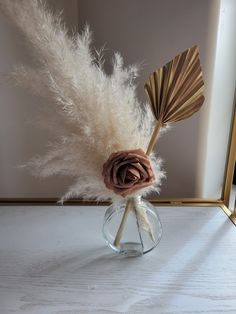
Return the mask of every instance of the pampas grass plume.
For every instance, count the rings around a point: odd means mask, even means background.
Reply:
[[[60,15],[53,14],[42,0],[0,0],[0,8],[8,16],[23,33],[30,44],[34,55],[37,59],[39,65],[33,68],[26,65],[18,65],[14,67],[11,76],[17,84],[46,99],[48,104],[53,107],[53,114],[47,123],[54,131],[63,130],[63,134],[48,148],[48,152],[43,156],[32,159],[24,166],[37,176],[44,177],[59,174],[70,176],[74,178],[74,184],[70,186],[61,201],[73,197],[79,197],[99,200],[114,199],[118,197],[104,186],[102,174],[102,166],[112,152],[137,148],[142,148],[145,152],[153,127],[154,119],[149,106],[142,106],[137,99],[135,81],[138,71],[136,66],[125,67],[120,53],[115,53],[112,62],[112,72],[109,76],[103,69],[103,53],[91,49],[92,36],[88,24],[80,34],[70,37]],[[164,174],[161,170],[161,160],[156,158],[152,155],[151,159],[157,179],[155,185],[144,189],[140,192],[145,195],[152,191],[157,191]],[[40,124],[45,124],[43,117]]]

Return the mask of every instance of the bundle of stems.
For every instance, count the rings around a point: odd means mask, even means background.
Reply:
[[[151,137],[146,153],[147,155],[151,154],[159,136],[161,128],[165,125],[185,119],[191,116],[200,109],[204,101],[203,91],[204,87],[198,47],[196,46],[190,48],[178,55],[172,60],[157,70],[150,76],[145,85],[145,90],[149,99],[149,100],[153,114],[156,120],[156,124]],[[126,207],[114,241],[114,246],[119,246],[126,221],[130,210],[132,210],[132,203],[131,199],[128,199]]]

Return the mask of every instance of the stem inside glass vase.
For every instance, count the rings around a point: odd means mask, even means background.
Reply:
[[[140,256],[152,250],[159,243],[162,233],[162,228],[160,220],[155,208],[152,204],[138,196],[126,199],[112,204],[107,210],[104,217],[103,232],[107,244],[116,252],[126,256]]]
[[[127,219],[132,206],[134,206],[134,200],[131,198],[129,198],[126,204],[125,210],[123,216],[118,230],[113,244],[114,244],[115,247],[118,247],[120,244],[121,239],[123,231],[124,230]]]

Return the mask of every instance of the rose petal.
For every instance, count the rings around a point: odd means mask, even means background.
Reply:
[[[123,168],[120,172],[120,175],[122,179],[122,182],[125,183],[125,179],[127,174],[128,165],[127,165],[124,167]]]
[[[135,167],[131,166],[129,166],[128,169],[127,173],[126,178],[130,178],[130,180],[140,179],[140,173]]]
[[[113,167],[112,170],[112,180],[114,184],[118,184],[117,177],[117,171],[119,167],[118,165],[117,165]]]

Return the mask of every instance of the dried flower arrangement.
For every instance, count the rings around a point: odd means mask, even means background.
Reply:
[[[91,49],[91,33],[87,25],[81,34],[70,36],[59,15],[52,14],[43,1],[37,0],[0,0],[0,6],[3,12],[8,15],[23,33],[31,45],[38,62],[38,66],[34,68],[24,65],[16,66],[11,75],[17,84],[50,101],[54,113],[47,123],[47,127],[51,128],[56,133],[59,129],[62,134],[44,156],[34,158],[25,165],[36,176],[45,177],[56,174],[70,175],[76,180],[61,199],[62,202],[70,197],[80,197],[87,199],[105,200],[110,199],[114,200],[125,197],[131,198],[135,195],[146,195],[151,192],[158,192],[161,181],[165,175],[161,167],[161,159],[156,157],[153,151],[154,146],[161,131],[165,129],[167,125],[189,117],[199,110],[204,100],[203,93],[203,82],[198,50],[196,46],[183,52],[151,75],[145,85],[145,90],[148,96],[151,106],[147,105],[142,106],[137,99],[135,80],[138,70],[136,66],[124,67],[122,58],[119,53],[115,53],[112,65],[113,70],[110,75],[106,74],[103,67],[103,53]],[[117,245],[120,240],[121,230],[115,241]],[[131,206],[128,201],[126,214]],[[41,125],[46,124],[43,118]]]

